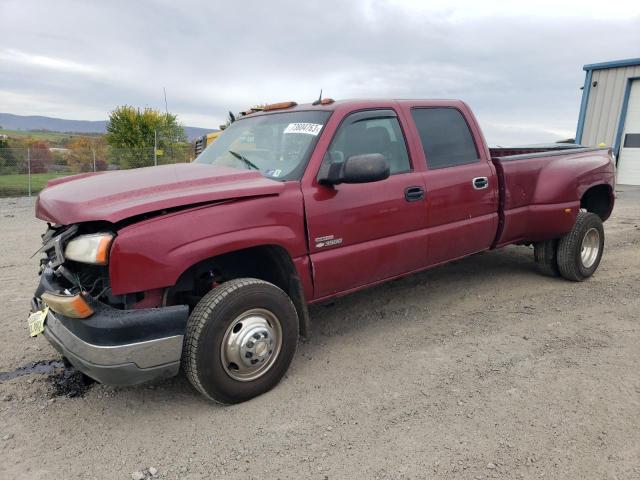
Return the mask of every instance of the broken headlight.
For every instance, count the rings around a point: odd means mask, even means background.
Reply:
[[[97,233],[95,234],[81,235],[72,239],[66,245],[64,255],[67,259],[83,263],[101,265],[106,265],[108,261],[110,247],[114,236],[109,233]]]

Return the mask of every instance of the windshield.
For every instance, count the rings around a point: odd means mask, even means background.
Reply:
[[[306,164],[318,137],[331,112],[325,111],[298,111],[300,112],[277,113],[244,118],[233,123],[224,130],[223,134],[204,150],[194,162],[200,163],[258,170],[266,177],[281,180],[298,180],[302,177]]]

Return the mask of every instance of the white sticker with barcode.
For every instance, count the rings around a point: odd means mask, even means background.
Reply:
[[[284,132],[285,134],[294,133],[310,134],[311,135],[317,136],[321,129],[322,128],[322,124],[306,123],[291,123],[285,128]]]

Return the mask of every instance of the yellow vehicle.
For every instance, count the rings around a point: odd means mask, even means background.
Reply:
[[[229,110],[229,118],[226,124],[220,126],[220,130],[206,134],[196,139],[195,144],[195,157],[198,157],[203,150],[217,139],[223,132],[225,128],[236,120],[236,116]],[[252,107],[246,111],[240,112],[239,115],[244,116],[270,108],[277,107],[286,103],[280,104],[276,104],[268,106],[260,106]]]
[[[205,148],[216,140],[224,131],[220,130],[218,131],[209,133],[200,137],[196,139],[195,144],[195,156],[197,157]]]

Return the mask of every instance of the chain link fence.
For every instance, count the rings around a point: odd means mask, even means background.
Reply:
[[[43,189],[50,179],[86,172],[94,172],[138,168],[157,165],[192,162],[194,158],[194,148],[188,144],[155,151],[153,147],[138,149],[112,148],[82,148],[78,149],[54,148],[0,148],[0,197],[10,197],[33,196]]]

